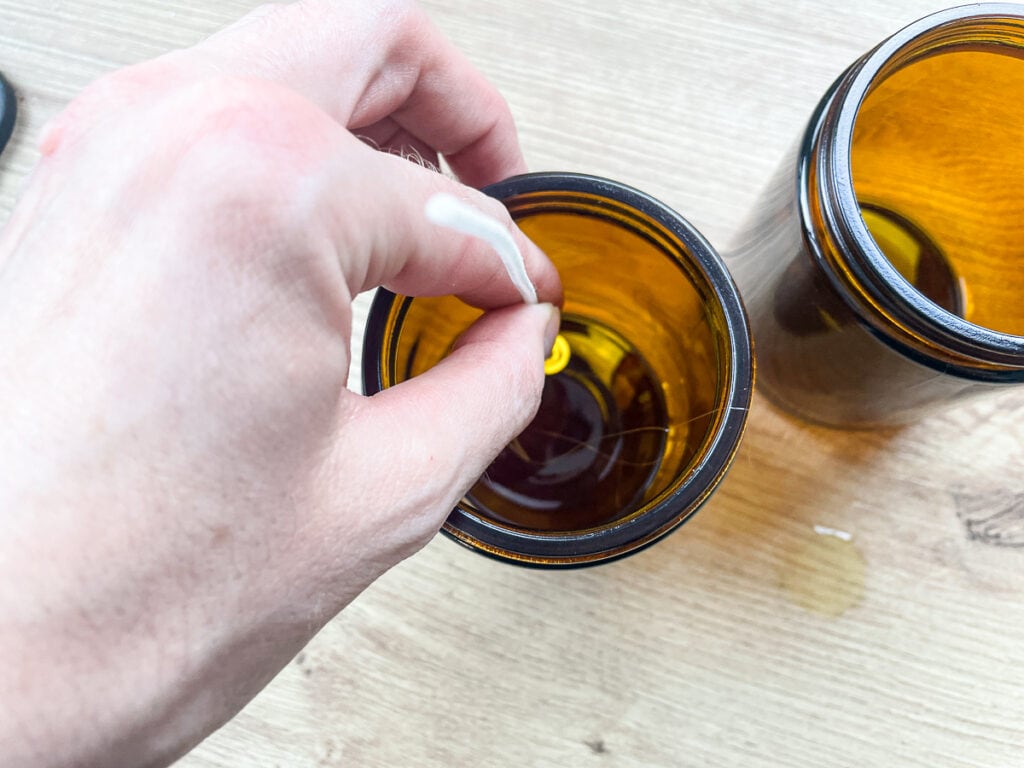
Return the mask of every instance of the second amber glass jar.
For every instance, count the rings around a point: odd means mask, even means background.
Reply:
[[[1024,382],[1024,150],[1024,5],[978,4],[936,13],[903,29],[853,64],[822,99],[793,158],[787,161],[766,195],[760,211],[728,260],[749,309],[758,355],[760,388],[774,401],[801,416],[826,424],[860,426],[905,422],[951,400]]]

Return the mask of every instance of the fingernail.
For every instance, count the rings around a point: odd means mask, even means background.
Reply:
[[[550,314],[545,329],[544,344],[545,342],[545,358],[551,354],[555,341],[560,331],[561,315],[559,311],[554,305],[548,304],[542,304],[538,306],[546,307]]]

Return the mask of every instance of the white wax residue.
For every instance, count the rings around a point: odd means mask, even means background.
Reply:
[[[458,232],[478,238],[488,243],[499,256],[513,284],[526,304],[536,304],[538,299],[535,289],[526,271],[524,260],[510,232],[501,222],[490,217],[450,194],[441,193],[433,196],[426,202],[425,213],[429,221]]]
[[[852,534],[838,529],[818,525],[814,525],[814,530],[818,535],[834,537],[847,542],[852,541]]]

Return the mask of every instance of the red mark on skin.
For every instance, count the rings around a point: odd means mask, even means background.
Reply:
[[[58,150],[65,132],[62,118],[58,117],[49,123],[44,129],[42,137],[39,144],[39,150],[44,157],[52,157]]]
[[[210,542],[213,548],[218,548],[223,546],[229,542],[231,538],[231,531],[230,527],[223,525],[215,526],[210,529],[211,537],[211,541]]]

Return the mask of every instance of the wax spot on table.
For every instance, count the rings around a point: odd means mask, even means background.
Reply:
[[[808,611],[831,617],[838,617],[862,601],[864,593],[866,568],[865,560],[851,533],[823,525],[816,525],[785,555],[779,574],[780,587],[791,601]]]

